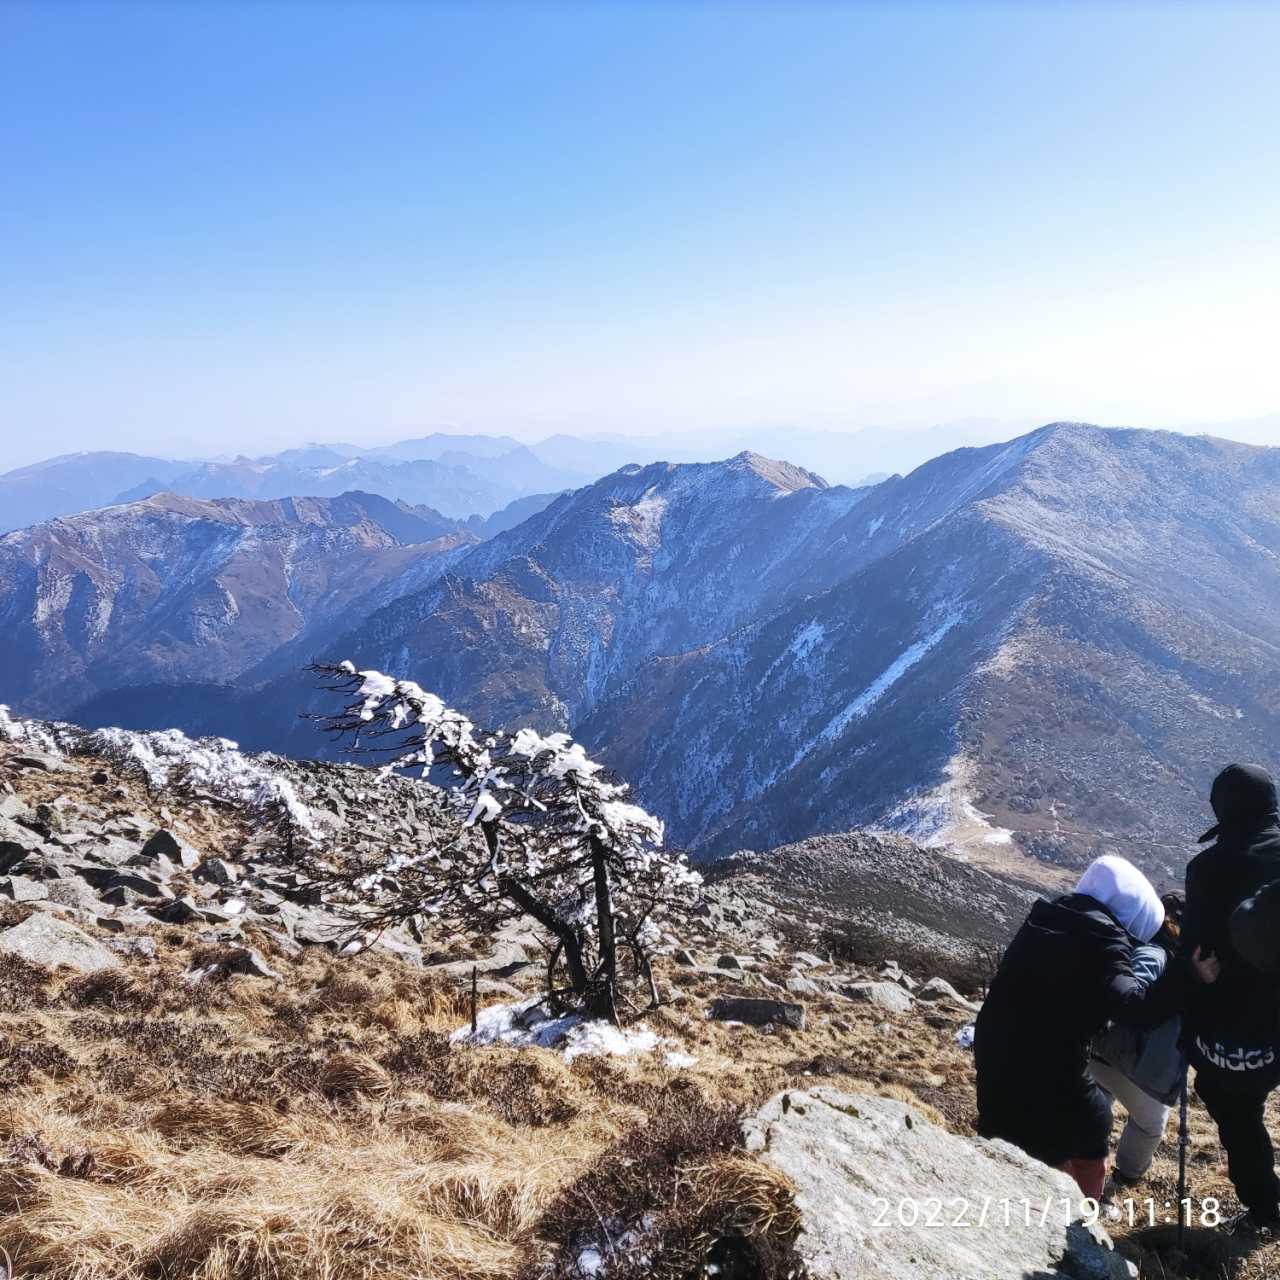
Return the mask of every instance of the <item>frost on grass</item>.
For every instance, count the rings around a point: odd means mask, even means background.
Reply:
[[[675,1041],[665,1040],[644,1026],[620,1028],[602,1019],[590,1019],[576,1013],[552,1016],[538,1000],[527,1001],[490,1006],[478,1013],[476,1032],[472,1034],[469,1024],[455,1030],[450,1037],[452,1043],[478,1046],[539,1047],[560,1051],[567,1063],[579,1056],[625,1056],[664,1050],[663,1064],[676,1070],[692,1066],[696,1059],[680,1051]]]

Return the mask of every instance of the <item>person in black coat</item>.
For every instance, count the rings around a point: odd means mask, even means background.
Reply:
[[[1107,856],[1090,865],[1073,893],[1052,901],[1038,900],[1005,953],[976,1022],[974,1042],[980,1135],[1009,1141],[1044,1162],[1074,1174],[1084,1194],[1099,1200],[1103,1191],[1111,1125],[1110,1102],[1088,1072],[1090,1042],[1110,1022],[1152,1028],[1176,1015],[1181,1007],[1184,966],[1171,964],[1159,981],[1149,986],[1134,977],[1130,960],[1136,944],[1150,942],[1163,923],[1164,907],[1144,875],[1121,857]]]
[[[1227,1156],[1230,1177],[1246,1212],[1233,1226],[1239,1231],[1266,1236],[1280,1231],[1280,1189],[1274,1168],[1274,1150],[1263,1118],[1267,1096],[1280,1082],[1280,979],[1267,971],[1265,942],[1258,935],[1272,891],[1266,887],[1280,877],[1280,830],[1276,786],[1264,768],[1236,764],[1222,771],[1212,784],[1211,801],[1218,823],[1200,839],[1215,842],[1190,862],[1186,879],[1185,943],[1217,958],[1220,974],[1212,986],[1191,989],[1184,1019],[1184,1047],[1196,1073],[1196,1091],[1216,1123]],[[1243,940],[1245,955],[1237,945],[1237,936]]]

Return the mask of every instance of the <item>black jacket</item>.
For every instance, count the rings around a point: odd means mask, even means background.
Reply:
[[[1216,843],[1191,861],[1186,874],[1186,914],[1183,929],[1184,949],[1188,955],[1197,947],[1219,958],[1221,974],[1214,984],[1190,988],[1185,1020],[1185,1047],[1195,1066],[1215,1065],[1243,1078],[1260,1079],[1263,1073],[1280,1080],[1280,980],[1244,960],[1236,948],[1229,922],[1236,908],[1270,882],[1280,878],[1280,822],[1272,815],[1219,828]]]
[[[1171,965],[1160,981],[1149,987],[1134,977],[1130,961],[1136,941],[1102,905],[1090,897],[1072,894],[1053,902],[1037,901],[1006,952],[976,1023],[975,1040],[980,1134],[1004,1138],[1051,1165],[1071,1157],[1096,1158],[1106,1154],[1110,1123],[1109,1106],[1087,1072],[1090,1040],[1109,1022],[1153,1028],[1179,1012],[1184,988],[1182,965]]]

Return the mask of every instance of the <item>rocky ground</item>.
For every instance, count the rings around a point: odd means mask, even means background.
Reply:
[[[6,1275],[90,1280],[397,1277],[884,1276],[1126,1275],[1127,1264],[1077,1230],[844,1229],[907,1197],[1058,1194],[1055,1176],[972,1141],[972,1058],[956,1037],[973,1018],[982,954],[1016,923],[1027,890],[975,871],[948,881],[945,868],[900,838],[851,837],[790,847],[774,864],[746,855],[719,871],[690,930],[664,938],[657,963],[664,1005],[621,1033],[552,1023],[531,1009],[543,973],[538,938],[517,928],[484,940],[397,933],[367,939],[326,906],[230,790],[184,781],[161,787],[119,753],[18,733],[10,722],[0,751],[0,1136],[0,1263]],[[321,825],[362,841],[410,840],[435,820],[423,789],[355,767],[265,761]],[[1214,1232],[1193,1232],[1190,1259],[1172,1259],[1166,1239],[1121,1224],[1112,1228],[1143,1277],[1264,1277],[1280,1266],[1280,1255],[1230,1255]],[[1192,1189],[1230,1201],[1212,1133],[1197,1107]],[[1140,1195],[1173,1199],[1171,1151]],[[468,1035],[472,971],[479,992],[479,1035]]]

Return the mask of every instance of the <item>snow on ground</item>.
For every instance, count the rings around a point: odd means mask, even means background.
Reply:
[[[956,755],[946,766],[943,782],[937,787],[910,797],[897,806],[884,818],[882,825],[888,829],[901,833],[928,847],[953,846],[962,852],[976,845],[992,847],[1013,845],[1013,836],[1011,830],[996,826],[973,804],[967,789],[973,764],[966,757]]]
[[[87,730],[68,724],[13,718],[6,706],[0,705],[0,740],[24,742],[36,750],[56,755],[84,753],[99,755],[143,775],[151,789],[158,790],[178,782],[191,789],[208,792],[234,804],[256,810],[271,807],[289,816],[299,834],[310,839],[320,835],[313,812],[302,802],[292,783],[261,761],[241,753],[235,743],[221,738],[190,739],[179,730],[135,731],[113,728]]]
[[[515,1048],[540,1047],[561,1051],[567,1063],[582,1055],[627,1056],[634,1053],[650,1053],[665,1047],[664,1064],[675,1069],[693,1065],[696,1060],[680,1051],[676,1042],[662,1039],[646,1027],[619,1028],[601,1019],[588,1019],[576,1014],[549,1017],[538,1000],[531,999],[516,1003],[490,1006],[479,1012],[474,1037],[468,1024],[450,1034],[451,1043],[481,1046],[503,1045]]]
[[[903,675],[923,659],[963,618],[963,611],[955,608],[932,631],[908,647],[874,680],[827,724],[814,739],[799,749],[785,772],[795,768],[812,750],[817,743],[836,741],[853,721],[865,715]]]

